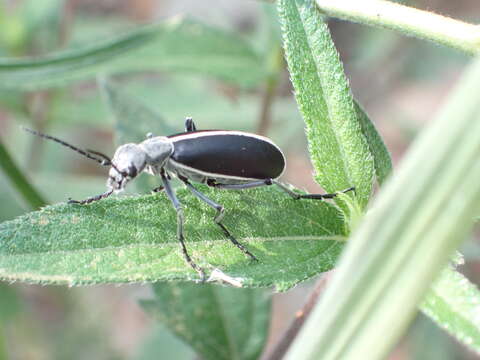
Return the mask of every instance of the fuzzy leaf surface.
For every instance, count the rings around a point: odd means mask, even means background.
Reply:
[[[316,9],[313,1],[306,0],[278,1],[279,14],[282,26],[285,52],[291,79],[295,92],[296,99],[305,122],[310,152],[318,183],[328,192],[335,192],[352,186],[356,187],[357,197],[361,207],[365,207],[370,197],[375,172],[373,157],[363,133],[339,56],[332,41],[327,25]]]
[[[363,108],[356,101],[354,104],[359,121],[361,125],[362,131],[368,144],[371,153],[373,157],[376,178],[379,184],[382,185],[392,171],[393,166],[390,154],[375,126]]]
[[[110,198],[85,206],[79,205],[57,204],[0,224],[0,280],[76,285],[87,284],[182,280],[198,280],[199,276],[184,262],[176,236],[176,214],[164,193],[136,197]],[[178,196],[183,203],[186,218],[185,229],[187,248],[197,263],[209,272],[217,268],[229,276],[238,278],[244,287],[274,287],[281,292],[306,279],[332,268],[342,248],[345,232],[343,219],[339,210],[329,203],[316,201],[296,201],[273,188],[254,189],[243,191],[220,191],[198,186],[207,195],[227,208],[223,224],[256,255],[260,261],[253,263],[225,238],[220,228],[213,223],[214,211],[184,189],[178,190]]]
[[[154,284],[155,300],[142,302],[143,308],[157,320],[165,324],[179,337],[189,344],[205,360],[229,359],[242,360],[253,360],[258,359],[267,337],[271,302],[271,297],[263,289],[239,289],[207,284],[177,284]]]
[[[480,305],[480,292],[477,287],[473,284],[463,275],[450,267],[444,270],[436,281],[427,295],[420,309],[446,331],[478,353],[480,353],[480,319],[479,315]]]

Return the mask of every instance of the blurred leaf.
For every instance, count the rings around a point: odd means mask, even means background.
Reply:
[[[76,285],[99,283],[182,280],[198,279],[198,274],[184,262],[176,236],[176,214],[164,193],[137,197],[110,198],[85,206],[58,204],[23,216],[0,225],[0,278],[5,280]],[[184,205],[186,218],[185,231],[189,251],[197,263],[208,271],[218,267],[230,276],[239,278],[244,287],[264,287],[275,286],[280,292],[333,267],[336,259],[343,246],[344,224],[339,209],[325,202],[293,200],[282,192],[273,188],[253,189],[241,192],[225,191],[198,186],[201,191],[227,208],[224,224],[259,258],[259,263],[253,263],[224,237],[223,233],[213,222],[214,211],[183,188],[177,192]]]
[[[22,21],[26,33],[23,46],[28,45],[30,51],[34,51],[36,54],[45,52],[54,49],[60,45],[61,30],[60,28],[61,18],[64,14],[63,12],[65,0],[44,0],[40,1],[34,0],[27,0],[21,2],[17,12],[21,17]]]
[[[115,132],[117,140],[116,143],[119,145],[131,142],[138,143],[146,139],[146,134],[151,133],[155,135],[173,134],[180,131],[168,125],[157,112],[147,106],[138,98],[126,93],[120,89],[120,84],[113,83],[106,79],[100,79],[99,83],[111,111],[114,116],[115,122]]]
[[[241,289],[201,284],[160,284],[153,286],[156,297],[154,301],[143,302],[143,307],[158,320],[165,324],[181,338],[190,344],[204,360],[258,359],[266,340],[268,328],[270,311],[270,297],[265,291],[258,289]]]
[[[151,108],[147,106],[134,96],[126,93],[121,90],[119,84],[112,83],[106,79],[100,79],[99,84],[111,111],[115,119],[115,127],[116,141],[117,145],[129,143],[139,143],[146,139],[146,134],[151,133],[155,135],[173,134],[180,131],[170,126]],[[147,192],[159,186],[159,179],[142,173],[135,183],[135,188],[141,192]]]
[[[461,274],[450,267],[444,270],[436,281],[420,307],[423,312],[449,333],[466,345],[480,354],[480,319],[479,315],[480,303],[480,293],[477,287]]]
[[[392,163],[390,154],[383,141],[369,117],[359,104],[355,101],[354,103],[357,116],[362,128],[362,131],[368,144],[371,153],[373,157],[376,176],[378,182],[381,186],[392,171]]]
[[[18,192],[22,197],[24,201],[28,204],[31,209],[37,209],[46,204],[45,200],[42,197],[37,191],[30,183],[26,177],[23,173],[18,167],[1,141],[0,142],[0,167],[4,173],[9,179],[13,186]]]
[[[327,26],[316,9],[314,1],[279,1],[279,13],[282,25],[286,58],[298,105],[306,124],[306,129],[312,161],[316,172],[316,181],[328,192],[335,192],[355,185],[359,203],[363,209],[370,198],[375,171],[373,158],[354,107],[354,102],[337,52],[333,43]]]
[[[0,327],[7,322],[16,316],[22,309],[21,302],[20,304],[19,298],[14,288],[10,285],[5,284],[0,282]]]
[[[395,174],[383,188],[342,254],[336,274],[325,293],[287,354],[286,359],[384,359],[404,332],[428,290],[462,241],[469,235],[473,224],[473,217],[480,212],[480,164],[478,158],[480,143],[480,59],[476,59],[463,75],[457,86],[438,116],[415,140]],[[459,296],[458,300],[450,299],[448,305],[460,312],[447,314],[452,322],[460,314],[472,314],[472,308],[464,302],[467,297],[474,304],[478,303],[478,294],[473,293],[469,285],[458,286],[458,281],[450,281],[437,295],[437,306],[429,307],[443,322],[447,318],[440,300],[444,295]],[[477,336],[479,329],[470,329],[473,324],[477,325],[478,319],[463,322],[448,330],[459,331],[458,337]],[[477,307],[474,318],[479,316]]]
[[[102,72],[110,73],[152,70],[167,71],[179,71],[206,74],[242,86],[253,86],[264,77],[260,59],[246,43],[236,36],[195,22],[176,19],[174,21],[164,22],[146,26],[128,33],[113,40],[107,41],[78,50],[70,50],[37,59],[5,59],[0,62],[0,87],[14,89],[32,90],[60,85],[64,83],[93,76]]]
[[[440,328],[430,319],[423,314],[419,313],[413,326],[407,335],[409,360],[421,360],[430,359],[441,360],[464,359],[460,356],[459,352],[461,345]]]
[[[141,347],[140,347],[138,355],[133,357],[134,360],[158,360],[160,353],[163,359],[188,360],[192,360],[195,356],[195,352],[182,341],[172,334],[164,327],[156,325],[144,341]],[[152,306],[155,306],[154,302],[152,300]],[[149,303],[147,302],[147,308]]]

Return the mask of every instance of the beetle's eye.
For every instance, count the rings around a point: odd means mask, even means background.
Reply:
[[[138,171],[136,167],[132,165],[133,166],[129,166],[127,172],[128,176],[132,178],[136,177],[138,173]]]

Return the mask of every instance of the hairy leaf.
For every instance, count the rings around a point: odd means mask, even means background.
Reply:
[[[57,204],[0,224],[0,278],[5,280],[76,285],[102,283],[117,283],[178,280],[198,280],[198,274],[184,262],[176,236],[176,214],[164,193],[154,195],[106,199],[86,206],[63,204]],[[220,228],[213,223],[214,210],[182,189],[178,194],[185,207],[186,222],[185,229],[187,246],[195,261],[209,272],[217,268],[240,282],[245,287],[274,286],[281,292],[306,279],[332,268],[343,244],[342,240],[345,233],[343,218],[337,208],[325,202],[304,200],[296,201],[274,188],[253,189],[241,192],[212,190],[204,186],[197,186],[205,194],[226,207],[227,211],[223,224],[258,257],[259,262],[252,262],[225,238]]]
[[[316,10],[313,1],[303,0],[279,1],[279,12],[283,30],[284,45],[286,57],[298,105],[305,121],[311,157],[316,173],[316,179],[323,188],[329,192],[334,192],[355,185],[360,205],[365,207],[370,197],[375,172],[373,158],[361,127],[339,56],[332,41],[327,25]]]
[[[357,102],[354,102],[358,119],[361,125],[362,131],[368,144],[370,152],[373,156],[376,178],[381,186],[392,171],[392,161],[389,152],[371,120],[367,114]]]
[[[428,290],[461,241],[467,237],[473,225],[473,217],[480,212],[480,163],[478,159],[480,148],[480,113],[478,105],[480,101],[480,59],[476,59],[468,69],[437,118],[415,140],[396,173],[382,190],[345,249],[335,277],[318,305],[312,312],[304,327],[287,354],[286,359],[383,359],[402,335]],[[449,331],[462,330],[456,335],[459,339],[472,332],[473,322],[465,322],[455,327],[448,327]],[[434,312],[443,310],[440,306],[430,308]],[[434,315],[442,320],[443,315],[439,312]],[[457,301],[451,299],[451,306]],[[472,298],[473,305],[478,301]]]
[[[241,289],[201,284],[173,284],[154,284],[155,300],[142,302],[143,307],[158,320],[167,325],[178,336],[191,345],[204,360],[234,359],[239,360],[258,359],[266,339],[268,329],[270,310],[270,296],[262,289]]]
[[[480,320],[478,313],[480,306],[480,293],[477,287],[461,274],[450,267],[444,270],[436,281],[420,307],[422,311],[448,332],[465,344],[469,346],[480,354]]]

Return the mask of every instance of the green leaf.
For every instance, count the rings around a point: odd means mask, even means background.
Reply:
[[[379,184],[382,185],[392,171],[392,163],[390,154],[383,141],[369,117],[362,107],[356,101],[354,103],[357,116],[362,128],[362,132],[366,139],[371,153],[373,157],[376,177]]]
[[[199,280],[198,274],[184,262],[176,236],[176,214],[164,193],[137,197],[109,198],[86,206],[63,204],[57,204],[0,224],[0,280],[77,285],[81,284],[183,280]],[[221,229],[213,223],[214,211],[183,188],[177,192],[184,205],[186,219],[185,230],[187,246],[195,261],[209,272],[217,268],[232,277],[238,278],[244,287],[263,287],[274,286],[281,292],[302,281],[332,268],[342,248],[345,231],[342,216],[337,208],[325,202],[313,201],[296,201],[275,188],[252,189],[245,191],[221,191],[203,186],[197,186],[204,193],[227,208],[224,225],[259,258],[259,262],[252,262],[225,238]]]
[[[9,153],[1,141],[0,142],[0,167],[13,185],[31,209],[36,209],[47,204],[43,198],[28,180],[21,170],[17,166]]]
[[[480,163],[477,158],[480,151],[480,90],[480,59],[477,59],[464,74],[457,87],[437,118],[416,139],[393,176],[384,186],[361,224],[353,235],[344,251],[335,276],[319,303],[313,311],[288,353],[285,359],[367,359],[372,360],[383,359],[405,331],[427,291],[454,253],[456,248],[471,230],[474,216],[480,212]],[[460,325],[464,334],[471,331]]]
[[[162,116],[142,102],[140,99],[128,94],[120,89],[120,85],[105,79],[100,79],[99,84],[105,96],[106,101],[115,119],[115,125],[116,143],[119,145],[131,142],[138,143],[146,139],[146,134],[151,133],[157,136],[159,135],[172,134],[177,133],[179,129],[174,129],[166,123]]]
[[[440,276],[433,285],[420,308],[426,314],[446,331],[478,353],[480,353],[480,319],[478,315],[478,310],[480,307],[480,293],[477,287],[461,274],[450,267],[449,267],[442,272]]]
[[[147,106],[139,99],[121,90],[119,84],[115,84],[104,78],[98,81],[110,109],[115,119],[115,124],[116,144],[120,145],[132,142],[137,143],[141,142],[146,139],[146,134],[151,133],[155,135],[173,134],[180,131],[168,125],[162,117],[155,111],[151,108]],[[135,189],[142,193],[150,191],[158,186],[158,179],[142,173],[135,183]]]
[[[167,71],[177,71],[206,74],[242,86],[252,86],[264,77],[260,59],[247,43],[236,36],[195,22],[176,19],[174,21],[164,22],[143,27],[111,40],[95,44],[83,49],[65,51],[36,59],[4,59],[0,61],[0,88],[31,90],[56,86],[73,81],[94,76],[102,72],[112,73],[150,70]]]
[[[312,161],[316,172],[316,180],[328,192],[335,192],[355,185],[359,203],[364,209],[370,197],[375,170],[373,158],[371,154],[356,112],[353,99],[337,52],[333,43],[327,26],[316,10],[314,2],[301,0],[289,1],[284,0],[277,3],[283,30],[284,46],[291,79],[293,84],[298,105],[306,124],[306,129]]]
[[[143,308],[156,319],[165,324],[195,349],[202,359],[209,360],[228,360],[232,359],[239,360],[258,359],[266,339],[268,330],[270,310],[270,295],[263,290],[257,289],[241,289],[202,284],[162,284],[153,286],[155,293],[155,300],[143,302]]]
[[[157,325],[153,327],[153,330],[147,336],[139,350],[137,355],[132,358],[135,360],[158,360],[160,353],[164,359],[187,360],[192,360],[195,356],[195,352],[182,341],[172,334],[166,328]],[[144,307],[148,309],[148,304]]]

